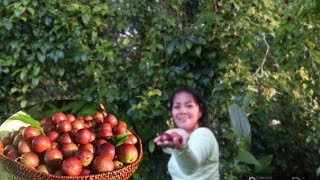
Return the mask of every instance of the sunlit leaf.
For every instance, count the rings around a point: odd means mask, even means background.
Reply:
[[[28,114],[22,111],[20,111],[10,117],[9,120],[18,120],[37,128],[38,129],[42,132],[43,135],[44,133],[43,129],[40,125],[38,121],[34,119]]]

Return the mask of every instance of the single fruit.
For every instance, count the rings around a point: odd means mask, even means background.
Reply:
[[[15,136],[12,143],[15,147],[18,147],[19,142],[23,139],[24,139],[22,135],[23,134],[19,134]]]
[[[92,164],[91,169],[96,173],[101,173],[111,171],[115,170],[114,169],[114,165],[113,160],[108,157],[109,156],[102,155],[100,156],[96,156],[93,161]]]
[[[59,122],[58,122],[56,126],[56,128],[59,133],[63,133],[70,132],[72,128],[71,122],[67,120],[63,120]]]
[[[112,131],[114,135],[118,135],[123,134],[127,132],[127,126],[123,124],[119,124],[115,126],[112,128]]]
[[[57,166],[61,164],[59,163],[61,163],[63,159],[63,155],[61,151],[60,150],[55,148],[50,148],[52,149],[48,149],[44,154],[44,157],[43,158],[45,163],[50,165]]]
[[[39,165],[40,160],[38,155],[36,153],[32,152],[28,152],[24,154],[21,157],[20,162],[26,166],[28,167],[35,168]]]
[[[76,118],[73,114],[66,114],[66,117],[68,121],[72,122],[77,119]]]
[[[109,114],[104,118],[104,122],[110,123],[109,124],[113,127],[115,127],[118,123],[118,121],[115,115],[111,114]]]
[[[60,144],[72,143],[73,142],[73,138],[71,137],[70,133],[66,133],[62,134],[58,137],[57,142]]]
[[[96,150],[96,148],[92,143],[89,143],[85,144],[80,144],[79,147],[79,151],[80,149],[84,149],[88,150],[94,154],[95,154]]]
[[[78,161],[78,159],[74,157],[69,157],[71,158],[68,158],[64,160],[63,161],[61,167],[61,169],[64,175],[71,176],[77,176],[81,173],[82,169],[82,165],[80,161],[79,159]]]
[[[97,140],[93,141],[93,145],[96,147],[98,147],[102,144],[106,143],[108,142],[104,139],[95,139]]]
[[[83,129],[85,127],[85,123],[84,120],[80,119],[78,119],[74,120],[71,124],[72,124],[72,129]]]
[[[46,134],[54,130],[55,130],[55,125],[52,124],[52,122],[48,123],[44,123],[43,126],[42,124],[43,130]]]
[[[101,144],[98,148],[97,146],[96,153],[97,156],[103,155],[107,156],[112,160],[114,159],[115,155],[115,146],[113,144],[109,143],[103,143],[105,144]]]
[[[50,140],[51,141],[56,142],[58,140],[59,134],[57,131],[51,131],[46,134],[49,138]]]
[[[15,149],[13,149],[9,151],[6,155],[8,157],[14,160],[15,160],[20,156],[19,152]]]
[[[113,134],[111,130],[106,129],[102,129],[98,131],[97,134],[97,138],[99,139],[103,139],[107,140],[112,138],[113,136]]]
[[[102,112],[97,112],[93,115],[93,119],[99,124],[103,122],[104,120],[104,116]]]
[[[79,143],[80,144],[86,144],[90,142],[91,142],[92,134],[92,133],[89,129],[85,128],[81,129],[80,129],[76,132],[75,137],[75,142]]]
[[[120,121],[119,120],[118,125],[120,124],[125,126],[126,128],[127,126],[126,122],[122,121]]]
[[[134,144],[124,144],[117,147],[116,151],[116,155],[119,160],[124,163],[129,164],[127,163],[132,163],[136,161],[138,157],[138,151]]]
[[[84,116],[84,120],[87,121],[92,121],[93,120],[93,116],[89,115],[85,115],[87,116]]]
[[[112,131],[112,127],[110,123],[105,122],[100,124],[99,124],[97,129],[98,131],[102,129],[106,129]]]
[[[32,147],[31,142],[25,139],[24,139],[20,141],[18,145],[18,151],[21,155],[25,153],[30,152],[32,151]]]
[[[182,136],[175,132],[174,131],[171,135],[173,139],[174,140],[181,144],[182,144],[183,141]]]
[[[127,144],[136,144],[138,142],[138,138],[133,134],[130,134],[127,138],[125,142]]]
[[[124,166],[123,162],[120,161],[116,159],[117,160],[113,160],[115,168],[114,166],[114,168],[115,170],[120,169]]]
[[[36,137],[32,140],[32,150],[37,153],[41,153],[45,151],[51,147],[51,142],[49,138],[50,137],[48,137],[44,135],[40,135]]]
[[[23,138],[29,140],[31,140],[36,137],[40,135],[41,135],[41,134],[40,130],[34,127],[29,126],[25,128],[22,132]]]
[[[13,131],[10,136],[10,137],[13,141],[15,137],[19,134],[20,134],[20,131],[16,130],[17,131]]]
[[[4,155],[7,155],[8,152],[12,150],[18,150],[11,144],[7,145],[4,147]]]
[[[160,138],[160,141],[164,142],[165,141],[172,141],[173,139],[171,135],[167,133],[163,133]]]
[[[90,151],[86,149],[79,149],[79,150],[75,152],[74,157],[75,157],[80,160],[81,163],[83,167],[86,167],[90,165],[94,157],[94,154]]]
[[[67,144],[62,144],[61,148],[60,149],[62,153],[64,158],[66,158],[74,156],[75,152],[78,151],[79,147],[74,143],[65,143]]]
[[[57,123],[64,120],[68,120],[67,119],[66,115],[62,112],[59,112],[55,113],[52,117],[52,123],[55,125],[59,124]]]

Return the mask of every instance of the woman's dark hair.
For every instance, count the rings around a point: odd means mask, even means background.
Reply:
[[[201,111],[202,111],[202,115],[199,120],[199,127],[206,127],[212,130],[212,125],[209,120],[208,106],[201,93],[197,90],[193,88],[189,87],[184,87],[176,89],[171,97],[169,105],[170,109],[172,109],[173,101],[177,93],[185,92],[188,93],[192,95],[196,102],[199,106]]]

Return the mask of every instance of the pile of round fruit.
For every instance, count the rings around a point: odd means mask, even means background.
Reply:
[[[89,115],[77,117],[73,114],[68,114],[61,112],[57,112],[51,117],[45,118],[39,121],[44,133],[39,129],[31,126],[21,127],[19,130],[10,132],[0,140],[0,153],[23,164],[28,167],[33,168],[46,173],[61,176],[79,176],[97,174],[123,168],[123,167],[136,161],[138,157],[139,153],[136,146],[139,137],[129,129],[124,121],[118,121],[115,115],[101,112],[97,112],[93,115]]]

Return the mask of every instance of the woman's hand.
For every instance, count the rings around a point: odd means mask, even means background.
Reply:
[[[163,148],[170,147],[168,148],[180,149],[184,147],[187,143],[189,139],[189,133],[183,129],[177,128],[173,129],[170,129],[166,131],[161,135],[157,136],[154,141],[156,144],[157,145]],[[168,137],[164,137],[164,134],[168,134],[170,136]]]

